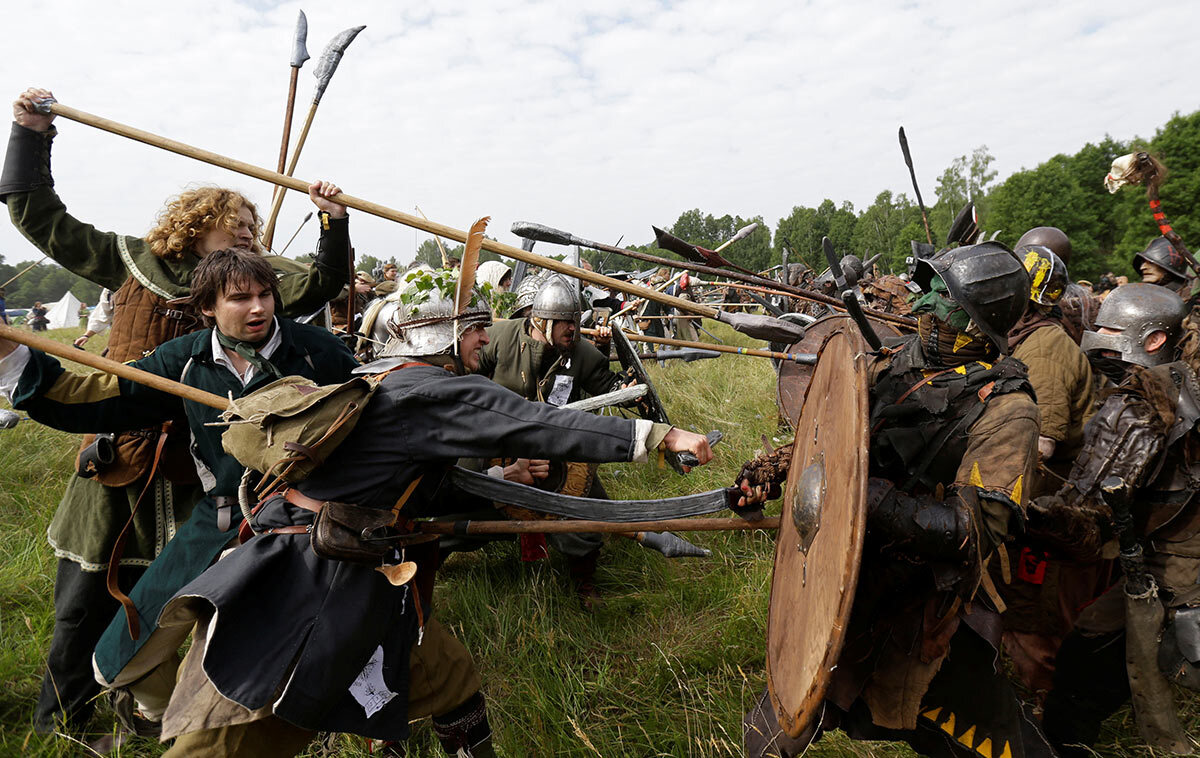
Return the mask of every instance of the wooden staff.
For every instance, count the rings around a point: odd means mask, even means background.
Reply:
[[[779,528],[780,517],[765,517],[753,522],[736,516],[719,518],[687,518],[634,522],[615,522],[584,520],[519,520],[487,521],[422,521],[415,524],[416,531],[428,534],[462,534],[579,533],[624,533],[648,531],[723,531],[770,530]]]
[[[807,364],[816,364],[816,354],[808,353],[789,353],[709,343],[695,342],[648,336],[625,332],[626,336],[630,341],[681,347],[686,347],[725,353],[786,360]],[[595,329],[583,328],[580,333],[589,336],[596,336],[599,331]]]
[[[56,102],[39,103],[39,110],[222,168],[308,195],[308,183],[298,179],[97,116]],[[481,248],[513,259],[583,280],[601,287],[648,299],[685,311],[717,320],[718,309],[654,291],[646,287],[615,279],[493,240],[485,238]],[[425,220],[392,208],[340,192],[330,200],[354,209],[465,244],[468,235],[464,231],[435,222]]]
[[[42,257],[0,285],[0,288],[5,287],[35,267],[48,257],[48,255],[43,255]]]
[[[636,309],[638,305],[636,302],[625,305],[621,310],[609,317],[610,322]],[[680,271],[679,273],[663,284],[654,287],[654,291],[665,291],[669,286],[677,281],[688,272]]]
[[[731,289],[750,291],[774,296],[789,297],[795,297],[794,295],[780,290],[753,285],[731,282],[720,282],[697,280],[696,286],[709,286],[721,288],[733,288]]]
[[[103,372],[114,375],[193,402],[224,411],[230,406],[226,398],[145,371],[38,335],[0,324],[0,338],[28,346],[63,359],[83,364]]]

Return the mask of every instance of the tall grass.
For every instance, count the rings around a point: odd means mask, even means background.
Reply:
[[[688,534],[688,539],[713,551],[712,558],[669,561],[627,539],[612,539],[605,548],[597,576],[604,603],[592,614],[579,609],[562,557],[534,564],[521,563],[514,543],[496,543],[474,553],[453,555],[440,574],[435,597],[437,612],[472,652],[482,674],[499,751],[504,756],[696,756],[703,758],[741,755],[741,717],[765,684],[765,630],[774,534],[762,532]],[[78,438],[25,421],[13,430],[0,432],[0,746],[0,755],[69,756],[90,754],[77,742],[31,735],[31,716],[52,628],[54,559],[43,535],[71,470]],[[601,467],[601,476],[612,498],[665,497],[730,485],[743,461],[757,453],[763,436],[778,436],[773,370],[765,359],[728,356],[715,360],[647,366],[675,424],[699,431],[723,430],[716,461],[684,477],[650,465],[614,464]],[[810,748],[812,757],[912,755],[905,748],[887,743],[856,743],[835,732]],[[1110,721],[1099,754],[1109,756],[1145,755],[1127,710]],[[418,724],[409,747],[412,756],[441,755],[428,727]],[[367,756],[362,740],[341,735],[329,741],[326,755]],[[163,748],[148,740],[134,738],[113,754],[134,757],[159,755]],[[756,345],[722,325],[707,321],[704,325],[730,344]],[[1181,693],[1187,724],[1200,732],[1195,698]],[[96,732],[110,728],[111,718],[102,710],[92,724]],[[63,330],[49,335],[67,343],[79,330]],[[103,339],[93,338],[89,351],[103,349]]]

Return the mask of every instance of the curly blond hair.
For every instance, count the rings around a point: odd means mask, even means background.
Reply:
[[[192,251],[203,235],[216,228],[220,228],[232,235],[236,233],[239,221],[238,216],[242,206],[248,207],[253,217],[252,232],[254,239],[252,250],[257,253],[263,252],[259,240],[262,224],[255,205],[239,192],[217,187],[205,186],[187,190],[175,197],[169,199],[157,218],[156,223],[145,238],[155,256],[170,260],[181,260],[186,252]]]

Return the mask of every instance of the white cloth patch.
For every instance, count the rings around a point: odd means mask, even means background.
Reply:
[[[561,406],[567,403],[570,397],[573,387],[573,377],[566,375],[556,375],[553,387],[546,401],[548,403],[555,406]]]
[[[389,690],[383,678],[382,672],[383,664],[383,649],[380,645],[373,654],[371,658],[350,686],[349,691],[355,699],[364,709],[367,718],[371,717],[385,706],[395,697],[396,693]]]

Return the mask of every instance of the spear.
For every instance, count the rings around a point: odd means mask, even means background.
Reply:
[[[311,210],[304,218],[283,249],[279,253],[279,255],[283,255],[299,233],[311,218],[313,214],[312,214]]]
[[[636,522],[615,522],[580,520],[531,520],[477,521],[421,521],[414,525],[415,530],[427,534],[465,534],[469,535],[488,534],[549,533],[617,533],[651,531],[730,531],[779,529],[780,516],[751,520],[738,517],[710,518],[686,518]]]
[[[485,238],[481,247],[497,254],[583,280],[598,286],[657,301],[664,305],[724,322],[746,335],[766,341],[793,343],[803,337],[803,328],[775,318],[760,315],[728,313],[680,298],[652,291],[646,287],[615,279]],[[308,184],[295,178],[169,139],[76,109],[48,99],[37,103],[41,112],[50,113],[194,159],[307,194]],[[329,198],[345,206],[433,234],[465,243],[468,233],[449,226],[421,219],[401,211],[343,193]]]
[[[777,289],[799,298],[834,306],[845,311],[845,304],[839,299],[751,274],[710,267],[705,265],[665,258],[584,239],[573,234],[540,224],[528,222],[515,222],[511,231],[519,237],[556,244],[570,245],[575,244],[594,249],[609,252],[671,268],[688,270],[693,272],[732,279],[743,282]],[[915,319],[863,308],[864,312],[871,318],[895,323],[912,330],[916,325]]]
[[[927,242],[932,245],[932,237],[928,221],[925,207],[919,189],[907,140],[903,126],[899,127],[899,140],[903,155],[910,174],[927,237]]]
[[[301,152],[305,143],[320,101],[348,46],[366,26],[359,26],[347,29],[341,32],[330,41],[323,52],[314,69],[314,75],[317,79],[312,102],[287,169],[286,176],[291,177],[294,173]],[[263,245],[270,250],[275,226],[285,194],[280,188],[276,193],[271,211],[263,233]]]
[[[303,65],[310,57],[306,48],[307,26],[307,20],[304,11],[300,9],[294,33],[292,52],[290,63],[290,79],[284,121],[281,146],[278,161],[277,171],[283,173],[285,166],[294,110],[295,97],[298,81],[298,73]]]
[[[730,268],[757,277],[756,273],[732,263],[720,255],[720,252],[735,242],[745,238],[755,231],[759,225],[755,222],[742,228],[730,239],[714,250],[709,250],[698,245],[691,244],[657,227],[652,226],[656,236],[656,243],[658,247],[675,253],[689,260],[717,268]]]
[[[790,353],[707,343],[687,341],[655,337],[625,332],[625,336],[631,341],[681,347],[687,347],[724,353],[786,360],[809,365],[815,365],[817,354],[809,353]],[[596,336],[599,330],[584,328],[579,333],[589,336]]]
[[[0,288],[5,287],[18,278],[34,268],[35,267],[48,257],[48,255],[43,255],[43,256],[13,276],[2,284],[0,284]]]

